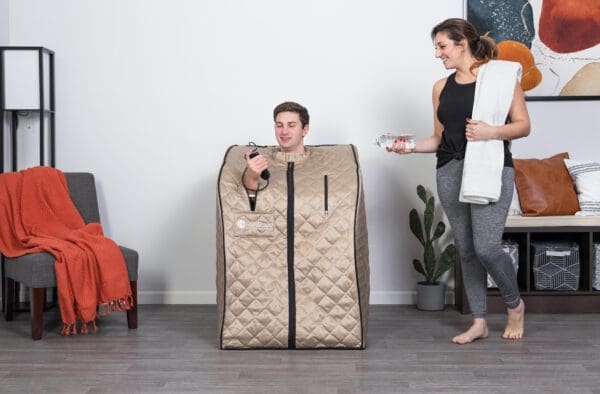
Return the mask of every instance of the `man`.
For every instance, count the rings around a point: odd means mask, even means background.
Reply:
[[[309,130],[309,115],[307,109],[298,103],[292,102],[284,102],[275,107],[273,114],[275,125],[275,135],[281,151],[288,153],[305,153],[304,138],[307,134]],[[269,167],[269,163],[268,159],[261,155],[250,157],[251,149],[246,153],[247,167],[243,180],[245,186],[248,191],[248,196],[252,199],[256,199],[256,193],[259,188],[260,174]]]

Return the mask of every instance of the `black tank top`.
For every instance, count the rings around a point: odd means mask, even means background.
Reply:
[[[471,118],[473,105],[476,82],[465,84],[460,84],[455,81],[455,72],[448,77],[445,85],[440,95],[437,113],[438,118],[444,127],[441,140],[436,154],[437,158],[437,169],[450,162],[452,159],[461,160],[464,158],[467,142],[465,134],[466,130],[466,118]],[[509,147],[509,141],[504,140],[504,167],[513,167],[512,157]]]

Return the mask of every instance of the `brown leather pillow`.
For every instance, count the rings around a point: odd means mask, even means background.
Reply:
[[[572,215],[579,211],[579,203],[573,182],[564,163],[564,159],[568,159],[569,155],[565,152],[546,159],[514,159],[515,181],[523,214],[523,216],[541,216]]]

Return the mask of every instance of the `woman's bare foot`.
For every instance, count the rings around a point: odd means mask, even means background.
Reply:
[[[513,309],[508,309],[507,314],[507,322],[505,330],[501,338],[513,340],[518,340],[523,338],[524,328],[525,304],[521,298],[519,305]]]
[[[461,345],[470,343],[478,339],[483,339],[488,337],[488,332],[487,323],[484,318],[475,318],[471,327],[466,331],[452,338],[452,342],[456,343]]]

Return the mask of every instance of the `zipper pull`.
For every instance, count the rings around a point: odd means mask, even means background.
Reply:
[[[324,218],[327,219],[328,219],[329,214],[328,205],[328,175],[324,175]]]

